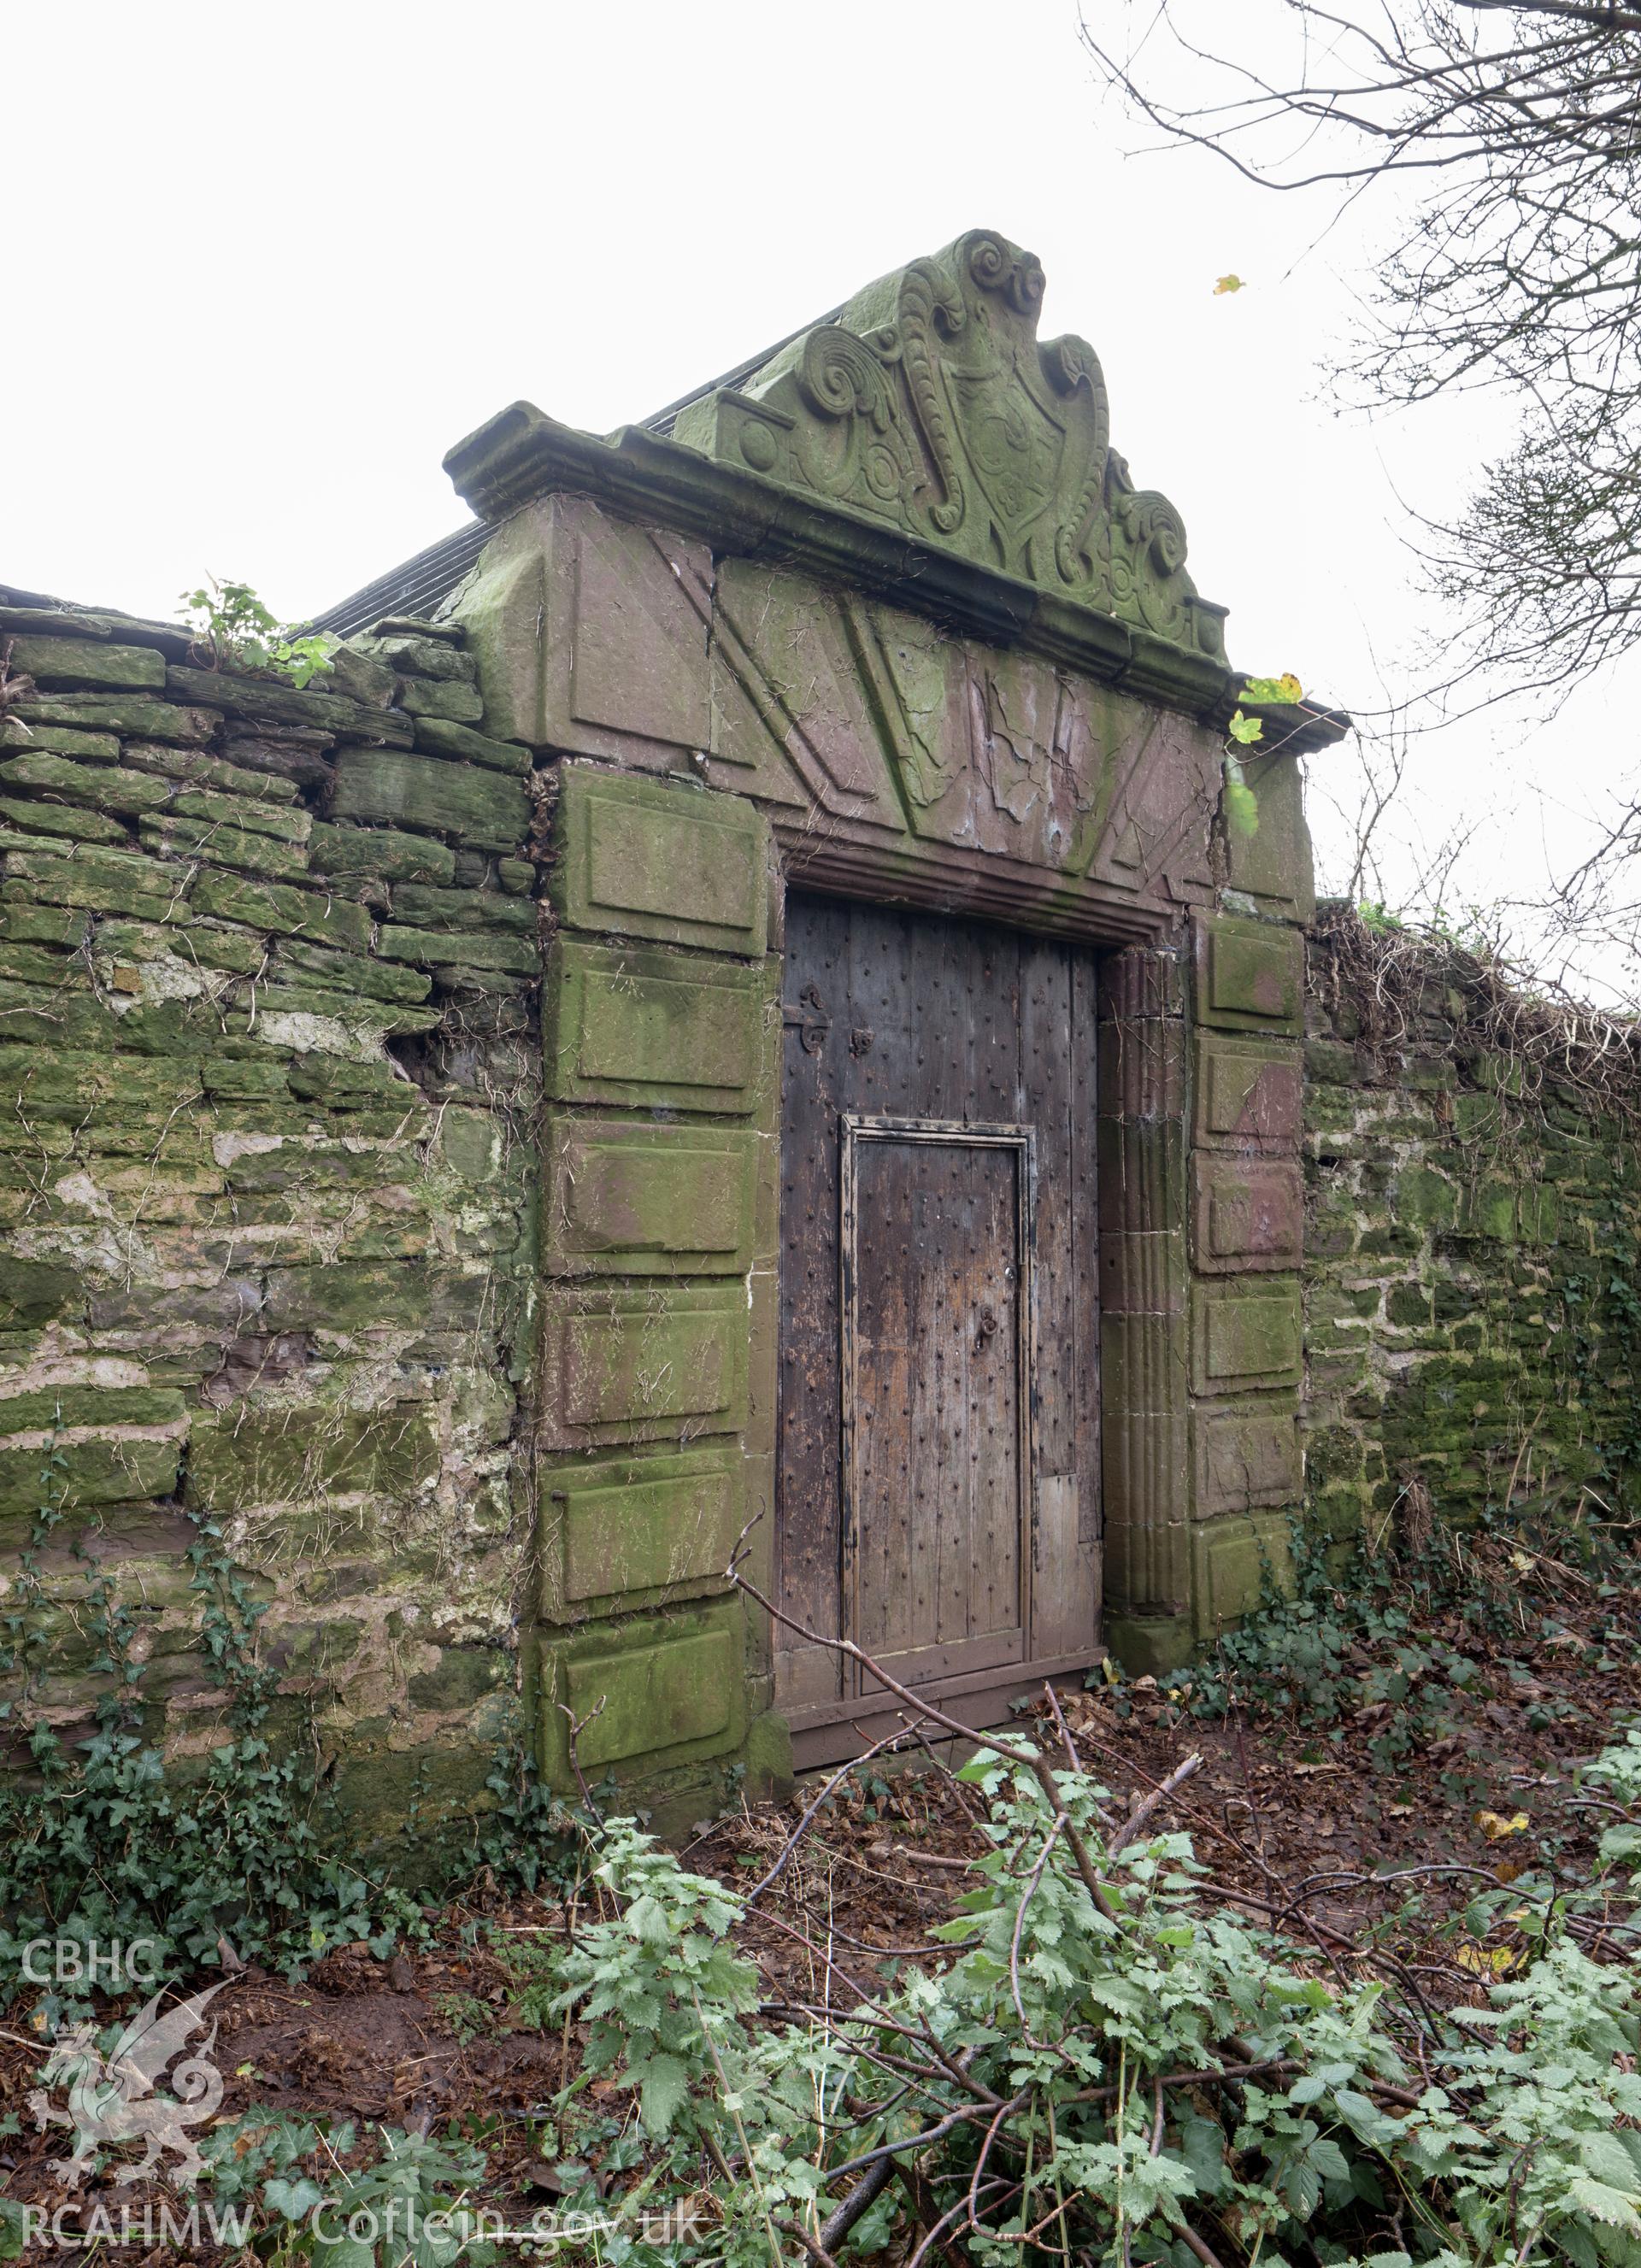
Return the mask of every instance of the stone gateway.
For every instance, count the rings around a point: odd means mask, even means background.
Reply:
[[[13,1553],[28,1551],[46,1455],[86,1548],[137,1580],[175,1749],[209,1738],[214,1683],[186,1641],[188,1521],[209,1514],[263,1587],[291,1724],[311,1716],[348,1799],[372,1822],[475,1797],[515,1690],[556,1784],[614,1772],[683,1816],[738,1764],[759,1784],[875,1735],[894,1708],[842,1638],[970,1723],[998,1722],[1017,1692],[1112,1654],[1159,1669],[1252,1602],[1300,1504],[1304,930],[1314,911],[1299,762],[1344,728],[1309,703],[1270,707],[1247,767],[1258,828],[1225,824],[1224,736],[1245,681],[1225,660],[1223,611],[1195,589],[1181,515],[1115,453],[1099,357],[1083,340],[1038,338],[1043,275],[1029,254],[977,230],[651,423],[597,440],[514,404],[446,459],[474,524],[320,620],[346,641],[312,687],[204,666],[184,630],[3,593],[5,1086],[14,1187],[1,1447]],[[87,1673],[67,1619],[41,1705],[74,1721]],[[725,1573],[740,1538],[767,1613]]]

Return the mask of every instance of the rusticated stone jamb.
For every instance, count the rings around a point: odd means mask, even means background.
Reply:
[[[1302,937],[1291,919],[1245,913],[1252,895],[1228,892],[1238,910],[1196,919],[1193,925],[1192,1151],[1189,1162],[1191,1590],[1196,1635],[1205,1638],[1257,1602],[1267,1566],[1280,1571],[1288,1553],[1285,1513],[1299,1507],[1304,1490],[1297,1401],[1304,1366],[1300,1301],[1304,1197],[1299,1154],[1302,1092],[1299,1033],[1303,978]],[[1266,882],[1274,900],[1293,857],[1276,858]],[[1301,874],[1288,886],[1296,906],[1306,887]]]
[[[725,1580],[738,1535],[756,1514],[755,1559],[768,1558],[774,1443],[779,902],[765,821],[745,799],[561,758],[548,887],[557,924],[543,989],[548,1110],[541,1165],[539,1689],[542,1768],[561,1786],[572,1777],[565,1712],[587,1721],[576,1761],[650,1781],[681,1782],[739,1752],[769,1778],[767,1637]]]

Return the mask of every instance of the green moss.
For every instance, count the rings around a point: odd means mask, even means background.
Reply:
[[[180,1452],[178,1440],[156,1440],[128,1437],[59,1445],[54,1453],[54,1469],[44,1476],[45,1453],[39,1447],[0,1451],[0,1513],[28,1513],[48,1499],[70,1507],[170,1495],[175,1488]]]
[[[184,1416],[183,1396],[174,1391],[143,1387],[105,1388],[92,1386],[64,1386],[0,1398],[0,1434],[85,1426],[157,1426],[176,1423]]]
[[[434,839],[380,826],[316,823],[309,839],[310,860],[314,870],[334,877],[394,883],[401,880],[445,885],[453,879],[456,855],[451,847]]]
[[[0,1257],[0,1328],[9,1330],[44,1323],[84,1299],[80,1280],[73,1268],[53,1263],[15,1257]]]
[[[1440,1231],[1450,1227],[1457,1216],[1459,1193],[1451,1181],[1427,1167],[1411,1166],[1403,1168],[1397,1176],[1396,1197],[1397,1209],[1403,1220],[1424,1228]]]
[[[202,1417],[195,1420],[190,1441],[185,1501],[216,1513],[355,1492],[401,1497],[416,1493],[437,1476],[440,1455],[423,1407],[403,1403],[368,1411],[342,1410],[324,1404],[290,1404],[276,1410]]]
[[[510,1657],[493,1648],[449,1647],[443,1649],[438,1668],[412,1676],[407,1687],[408,1698],[417,1707],[446,1712],[469,1708],[501,1686],[512,1682],[513,1664]]]

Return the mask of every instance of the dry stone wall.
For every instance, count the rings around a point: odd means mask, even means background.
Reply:
[[[11,1567],[33,1543],[46,1667],[19,1718],[82,1725],[105,1676],[77,1609],[91,1566],[112,1575],[136,1619],[151,1729],[179,1756],[215,1738],[224,1695],[201,1648],[186,1551],[210,1520],[268,1604],[262,1648],[285,1681],[276,1731],[293,1739],[310,1721],[338,1794],[367,1834],[423,1802],[463,1804],[480,1786],[515,1697],[519,1588],[528,1579],[527,1425],[538,944],[531,846],[539,813],[529,750],[485,732],[473,665],[452,626],[389,620],[310,688],[202,667],[177,628],[26,603],[0,592],[0,1138],[6,1224],[0,1268],[0,1544]]]
[[[1461,1521],[1487,1506],[1554,1503],[1573,1512],[1585,1491],[1615,1508],[1630,1498],[1640,1440],[1634,1403],[1640,1310],[1632,1287],[1641,1206],[1633,1035],[1614,1027],[1604,1066],[1564,1020],[1506,990],[1466,954],[1374,934],[1346,907],[1329,905],[1309,934],[1305,1103],[1306,1506],[1314,1526],[1338,1540],[1406,1518]]]

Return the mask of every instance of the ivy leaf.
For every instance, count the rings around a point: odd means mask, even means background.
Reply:
[[[316,2242],[313,2256],[317,2268],[375,2268],[376,2249],[373,2243],[345,2235],[335,2239],[321,2238]]]
[[[305,2176],[293,2180],[276,2178],[265,2183],[262,2193],[264,2204],[288,2221],[298,2222],[304,2220],[321,2200],[323,2193],[317,2184]]]
[[[1215,297],[1236,293],[1246,288],[1245,280],[1233,273],[1219,276],[1213,288]]]

